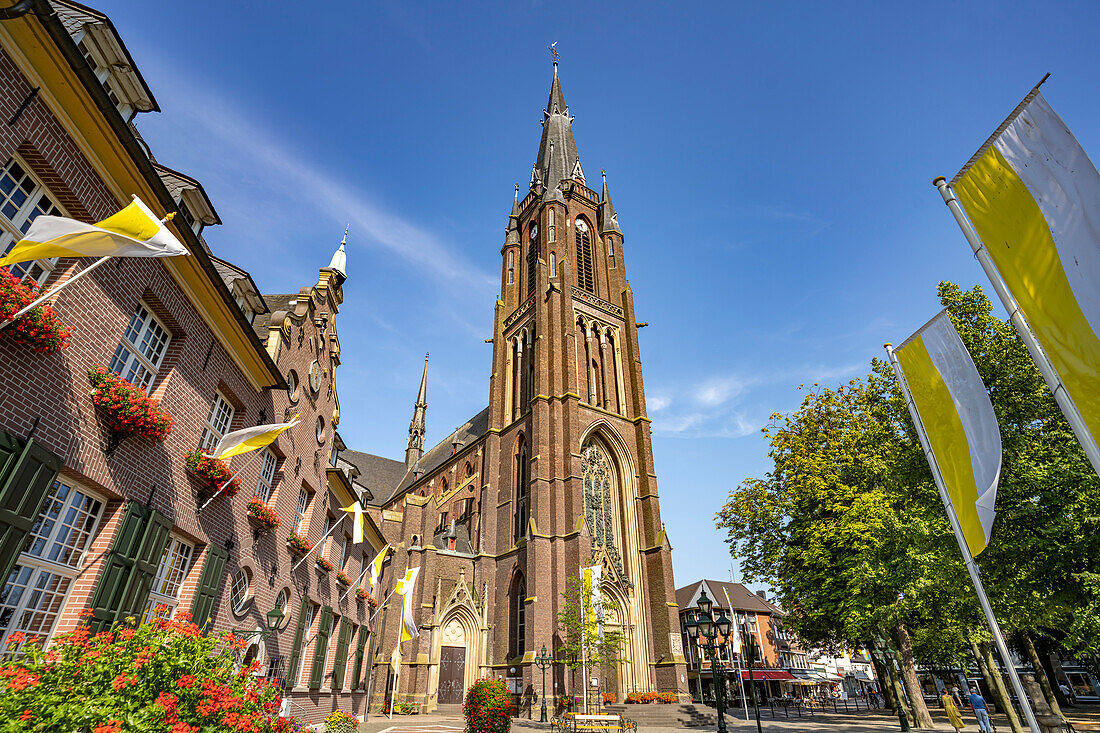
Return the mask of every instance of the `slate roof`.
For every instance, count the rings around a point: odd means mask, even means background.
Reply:
[[[172,169],[157,162],[153,162],[154,167],[174,200],[179,201],[184,190],[195,189],[199,194],[212,215],[202,220],[205,225],[222,224],[221,220],[201,183],[191,177]],[[199,212],[192,211],[191,213],[197,216]]]
[[[352,465],[360,472],[354,481],[366,487],[373,497],[368,503],[379,506],[392,496],[396,487],[406,474],[406,470],[404,462],[354,450],[344,450],[339,453],[339,459]]]
[[[270,323],[273,316],[277,313],[282,313],[292,309],[290,303],[298,298],[298,294],[266,294],[261,296],[268,307],[268,312],[255,315],[252,325],[254,330],[262,342],[266,343]]]
[[[727,610],[726,596],[727,592],[734,610],[773,613],[773,607],[741,584],[705,579],[707,585],[711,592],[709,595],[716,606]],[[675,591],[676,601],[682,611],[689,606],[702,581],[697,581]]]
[[[534,172],[545,187],[544,200],[554,199],[563,200],[561,191],[559,187],[562,180],[571,178],[579,159],[579,155],[572,131],[572,119],[565,101],[555,64],[553,82],[543,120],[543,130],[538,153],[534,167]]]
[[[488,429],[489,419],[489,410],[487,406],[439,443],[425,453],[418,462],[420,476],[424,477],[446,462],[452,455],[452,442],[456,437],[460,444],[459,449],[468,446],[486,433]],[[414,483],[412,473],[408,472],[402,479],[400,483],[391,494],[383,499],[384,503],[408,488]]]

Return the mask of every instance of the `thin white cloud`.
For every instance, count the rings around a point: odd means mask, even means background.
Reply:
[[[736,376],[721,377],[709,379],[695,389],[694,394],[695,400],[700,404],[706,407],[715,407],[723,404],[742,393],[746,386],[745,380]]]
[[[650,394],[646,396],[647,410],[650,413],[658,412],[666,408],[671,402],[671,398],[667,396]]]

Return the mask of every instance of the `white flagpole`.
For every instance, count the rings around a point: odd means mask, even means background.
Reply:
[[[399,684],[401,655],[400,648],[400,636],[396,648],[397,656],[397,662],[395,672],[394,684],[391,693],[391,699],[389,709],[389,718],[392,719],[395,698],[397,689]]]
[[[747,699],[744,688],[744,681],[741,674],[741,667],[740,660],[741,650],[738,648],[736,661],[738,678],[743,701],[746,721],[750,720],[747,703]],[[724,587],[723,592],[726,598],[730,616],[735,617],[735,613],[727,591]],[[736,638],[740,639],[740,633],[739,626],[734,617],[732,626],[733,633],[736,633]],[[743,648],[744,640],[740,640],[739,646]],[[731,656],[733,651],[731,647]]]
[[[582,566],[581,571],[581,603],[582,619],[580,639],[581,640],[582,662],[582,695],[584,714],[588,714],[588,696],[587,692],[588,686],[586,656],[587,638],[586,605],[584,597],[584,569]]]
[[[369,567],[369,566],[363,570],[358,578],[354,584],[348,587],[348,588],[341,597],[339,601],[343,601],[351,591],[353,587],[359,586]]]
[[[218,488],[216,492],[196,511],[196,515],[200,513],[214,500],[220,496],[227,486],[229,486],[232,482],[256,457],[263,452],[256,449],[251,457],[234,472],[232,473],[230,478]]]
[[[54,297],[62,290],[66,287],[103,264],[111,258],[111,256],[103,256],[93,263],[57,286],[48,292],[42,295],[20,310],[15,313],[6,321],[0,323],[0,329],[4,328],[12,323],[20,317],[49,299]]]
[[[903,371],[891,344],[884,344],[886,350],[930,468],[934,477],[941,500],[944,505],[952,528],[992,635],[1030,729],[1032,733],[1041,732],[1006,645],[999,625],[995,617],[981,581],[978,567],[970,552],[961,527],[922,422],[909,390]]]
[[[329,529],[318,542],[318,545],[322,543],[343,520],[348,515],[344,513],[331,525]],[[291,569],[291,574],[303,562],[307,559],[310,553],[307,552]]]
[[[1021,339],[1024,343],[1088,458],[1094,470],[1100,475],[1100,450],[1079,411],[1020,310],[1015,298],[1008,290],[988,253],[983,242],[956,198],[945,177],[940,176],[933,181],[960,228],[1000,299]]]

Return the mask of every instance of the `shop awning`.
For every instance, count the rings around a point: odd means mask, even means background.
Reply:
[[[857,671],[853,674],[856,680],[865,681],[871,681],[871,679],[865,672],[861,671]]]
[[[753,680],[760,681],[770,680],[775,681],[784,680],[788,681],[796,679],[791,673],[785,670],[754,670],[751,671]],[[742,670],[741,674],[743,679],[748,680],[750,672],[749,670]]]

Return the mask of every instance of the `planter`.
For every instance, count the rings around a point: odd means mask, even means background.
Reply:
[[[312,550],[312,546],[305,537],[299,534],[296,530],[292,530],[289,535],[287,541],[287,547],[293,554],[302,555]]]
[[[318,555],[315,559],[315,562],[318,568],[327,573],[333,570],[334,566],[331,562],[322,556]]]
[[[368,593],[361,587],[357,587],[355,590],[356,599],[361,600],[365,600],[370,597]]]
[[[87,372],[93,388],[91,394],[92,401],[106,418],[110,429],[121,436],[138,435],[154,441],[162,441],[172,432],[173,420],[171,415],[160,409],[159,402],[148,397],[144,389],[132,384],[100,365],[96,365]]]
[[[189,472],[198,479],[202,486],[200,494],[209,495],[219,490],[228,480],[228,484],[222,494],[232,497],[240,490],[240,481],[232,473],[223,461],[209,457],[198,450],[188,452],[185,456],[185,461]]]
[[[247,504],[247,512],[250,519],[253,523],[257,525],[260,531],[269,532],[281,526],[282,520],[273,510],[257,497],[253,497]]]
[[[345,586],[351,586],[351,580],[343,570],[336,572],[336,578],[339,583]]]
[[[368,604],[372,609],[376,609],[378,606],[378,601],[372,596],[368,595],[367,600]]]
[[[52,353],[67,347],[72,330],[64,326],[51,306],[40,305],[21,316],[13,323],[0,331],[0,338],[6,338],[31,347],[36,353]],[[0,273],[0,321],[8,321],[11,316],[40,296],[41,285],[23,282],[13,276],[5,268]]]

